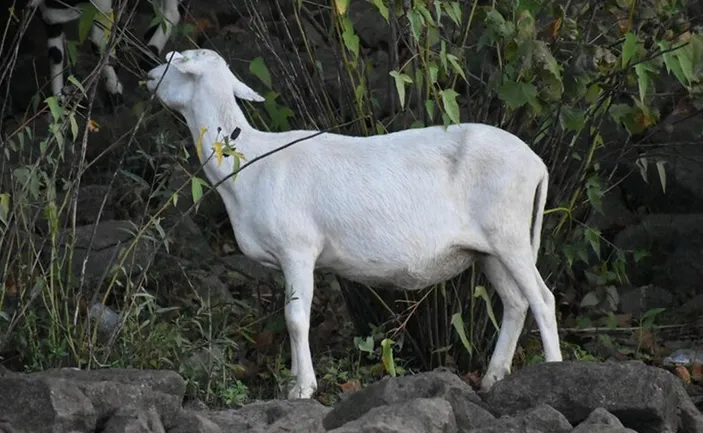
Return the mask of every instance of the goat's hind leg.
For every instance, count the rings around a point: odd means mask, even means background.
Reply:
[[[117,74],[119,65],[112,52],[107,54],[107,61],[101,71],[101,75],[104,81],[111,103],[113,107],[120,105],[124,102],[123,95],[123,86]],[[99,55],[103,52],[108,42],[107,34],[96,19],[93,23],[89,37],[91,48],[94,54]],[[112,0],[99,0],[94,2],[99,14],[109,14],[112,8]],[[112,31],[116,31],[116,23],[114,23]]]
[[[50,64],[49,67],[52,94],[62,102],[64,98],[63,93],[64,79],[63,75],[64,57],[64,35],[63,26],[65,19],[62,15],[60,10],[47,8],[42,3],[41,8],[41,19],[45,26],[47,34],[47,52]]]
[[[181,15],[179,9],[181,0],[157,0],[156,5],[159,13],[163,17],[164,23],[159,22],[153,25],[145,34],[144,39],[149,41],[145,44],[152,55],[156,56],[157,60],[163,49],[170,37],[174,26],[180,22]],[[139,62],[141,69],[148,70],[157,63],[146,57],[141,56]]]
[[[506,375],[510,374],[512,362],[520,334],[523,328],[525,319],[529,304],[527,300],[513,278],[504,266],[496,257],[486,256],[479,262],[480,268],[498,294],[503,306],[503,313],[501,326],[498,339],[485,374],[481,382],[481,390],[485,392],[489,390],[495,382],[503,379]]]
[[[557,326],[554,296],[544,282],[536,266],[532,250],[528,244],[521,248],[512,245],[501,250],[498,258],[512,277],[528,302],[539,328],[546,362],[557,362],[562,360]]]

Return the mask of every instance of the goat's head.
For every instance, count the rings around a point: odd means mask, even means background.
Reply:
[[[165,55],[167,62],[156,67],[149,71],[146,85],[148,90],[156,95],[164,104],[173,109],[180,110],[189,104],[195,96],[203,92],[213,91],[222,92],[231,91],[237,98],[260,102],[265,99],[234,76],[225,60],[214,51],[207,49],[195,49],[181,52],[172,51]]]

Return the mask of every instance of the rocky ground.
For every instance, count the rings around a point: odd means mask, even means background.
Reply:
[[[679,379],[665,370],[633,361],[624,363],[604,362],[570,362],[537,364],[524,368],[496,384],[490,392],[480,396],[455,374],[441,370],[409,376],[384,379],[358,391],[347,393],[335,406],[327,407],[314,400],[253,402],[237,409],[221,410],[210,408],[197,401],[184,402],[185,382],[177,373],[163,370],[108,369],[87,371],[60,369],[28,374],[0,371],[0,429],[5,433],[160,433],[281,433],[285,432],[386,433],[516,433],[690,433],[703,432],[703,416],[690,400]]]

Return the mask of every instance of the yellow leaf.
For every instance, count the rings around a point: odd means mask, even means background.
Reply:
[[[222,142],[218,141],[214,143],[213,148],[216,154],[216,157],[218,166],[220,165],[223,157],[223,151],[224,145]]]
[[[350,0],[335,0],[335,4],[338,14],[343,16],[346,13],[348,6]]]
[[[202,142],[204,135],[207,131],[207,127],[201,127],[200,130],[200,134],[196,142],[196,151],[199,159],[202,163]]]
[[[100,129],[99,125],[95,120],[91,119],[90,119],[87,126],[89,132],[98,132]]]
[[[561,26],[562,22],[562,18],[560,17],[554,21],[552,29],[552,34],[553,38],[556,38],[558,36],[559,30]]]

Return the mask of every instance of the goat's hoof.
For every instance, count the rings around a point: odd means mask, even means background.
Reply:
[[[316,390],[316,386],[308,386],[294,385],[292,389],[288,392],[288,400],[305,399],[310,399],[313,395]]]
[[[480,393],[487,393],[492,388],[494,384],[500,380],[497,375],[493,374],[487,373],[483,378],[481,382],[480,389]]]
[[[109,99],[114,108],[120,106],[124,104],[125,100],[124,96],[120,93],[116,93],[114,94],[110,94]]]

